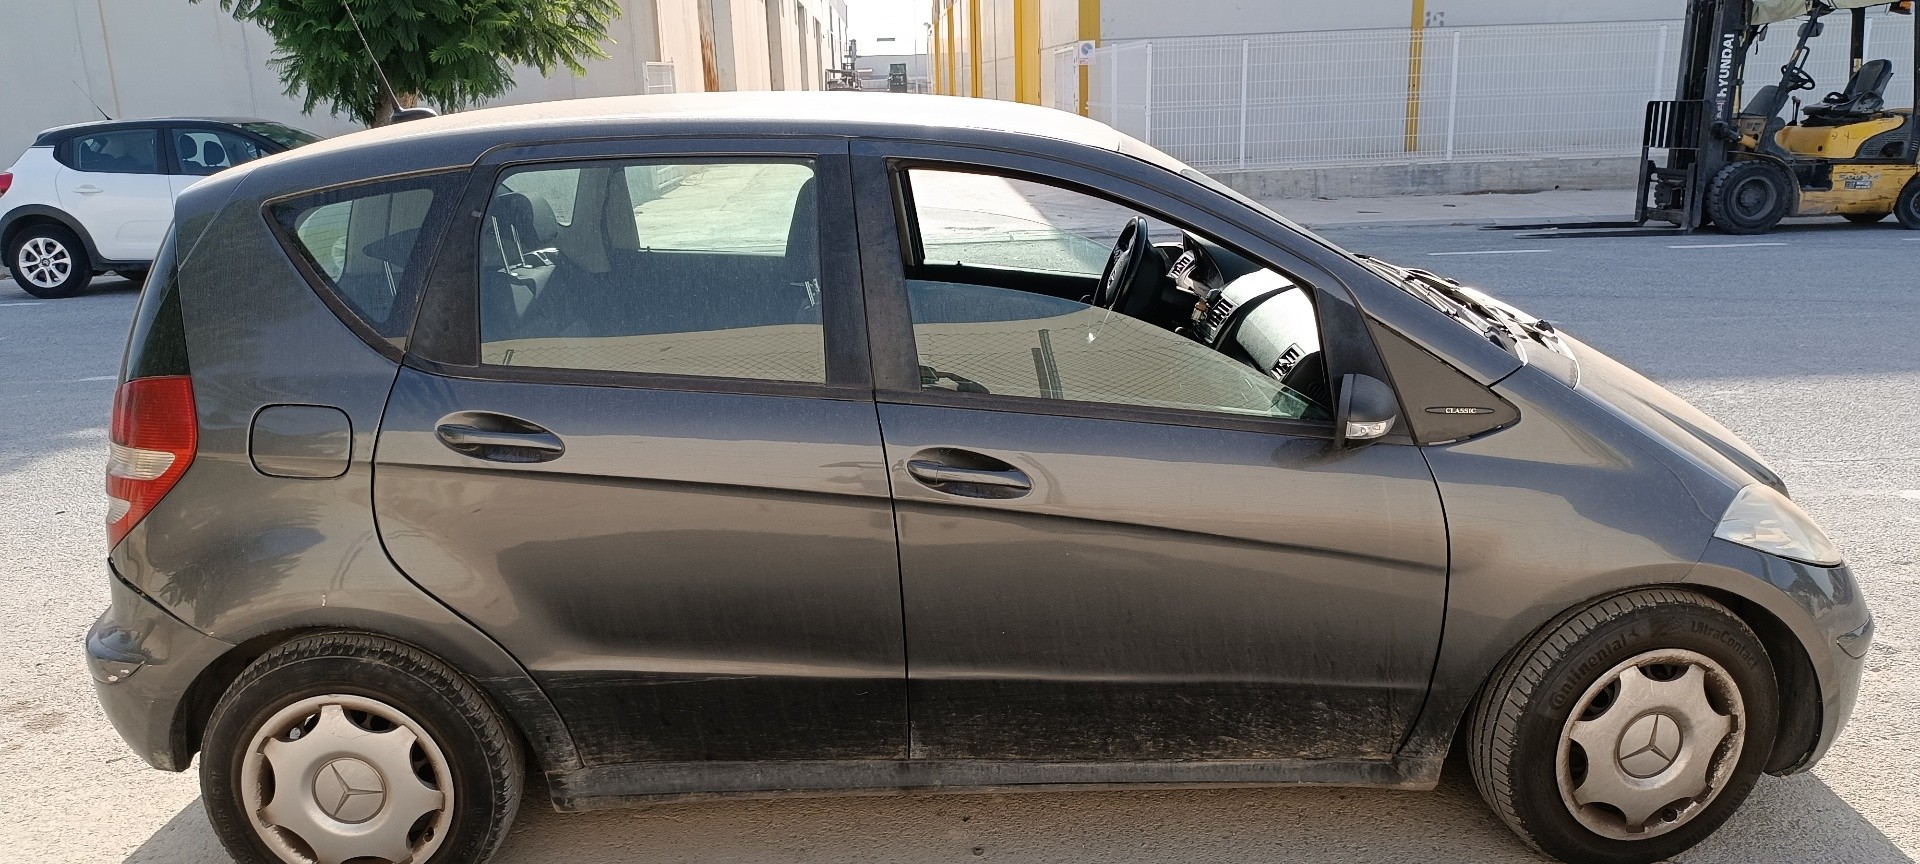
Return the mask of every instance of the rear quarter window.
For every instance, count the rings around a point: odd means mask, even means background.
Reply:
[[[295,261],[303,275],[343,319],[370,340],[402,348],[417,303],[433,246],[453,197],[457,195],[458,175],[447,174],[344,187],[269,203],[268,217],[283,247]]]

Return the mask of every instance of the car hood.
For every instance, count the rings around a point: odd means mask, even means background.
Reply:
[[[1785,483],[1760,455],[1731,431],[1675,394],[1598,350],[1561,332],[1560,338],[1571,351],[1573,362],[1551,370],[1554,376],[1580,393],[1633,421],[1650,435],[1715,472],[1735,488],[1759,481],[1787,495]]]

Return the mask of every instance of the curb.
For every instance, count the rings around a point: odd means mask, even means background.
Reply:
[[[1516,223],[1534,225],[1555,225],[1576,224],[1604,220],[1628,220],[1629,216],[1561,216],[1530,219],[1523,216],[1450,218],[1446,219],[1417,219],[1338,222],[1314,222],[1295,220],[1298,224],[1315,231],[1327,231],[1343,229],[1364,229],[1394,227],[1462,227],[1483,226]]]

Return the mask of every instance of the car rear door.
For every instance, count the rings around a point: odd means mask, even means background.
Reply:
[[[1302,409],[1269,418],[1180,394],[1248,374],[1247,367],[1169,330],[1072,301],[1004,290],[1020,284],[1009,269],[978,273],[926,261],[926,248],[969,249],[944,259],[1073,260],[1033,247],[1016,225],[1000,233],[965,224],[946,238],[927,237],[915,207],[940,207],[910,177],[917,170],[990,173],[1046,187],[1012,210],[1059,219],[1080,198],[1097,198],[1258,251],[1277,274],[1313,284],[1328,369],[1386,377],[1352,303],[1334,278],[1199,209],[1110,173],[1023,155],[909,143],[858,144],[859,185],[864,231],[879,410],[897,507],[914,757],[939,760],[1171,762],[1266,760],[1386,760],[1394,754],[1425,698],[1445,605],[1447,541],[1437,488],[1419,451],[1404,434],[1356,450],[1336,447],[1326,415]],[[1087,767],[1086,780],[1142,778],[1119,769]],[[997,235],[1019,244],[1000,257],[981,247]],[[981,208],[994,194],[969,194],[944,206]]]
[[[92,239],[100,257],[114,261],[150,261],[155,257],[172,217],[173,189],[163,168],[166,157],[160,130],[152,128],[111,129],[79,135],[61,144],[55,155],[61,164],[56,180],[61,208],[76,218]]]
[[[479,169],[435,270],[410,354],[393,390],[378,440],[376,501],[385,547],[409,576],[511,650],[551,695],[588,763],[901,758],[907,744],[895,531],[870,385],[844,142],[790,139],[574,143],[498,151]]]

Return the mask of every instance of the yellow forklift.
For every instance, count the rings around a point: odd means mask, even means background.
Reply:
[[[1920,230],[1920,128],[1915,122],[1920,86],[1914,103],[1890,108],[1883,98],[1895,71],[1890,60],[1865,58],[1868,11],[1880,7],[1911,16],[1913,0],[1690,0],[1677,99],[1648,105],[1636,225],[1659,219],[1688,231],[1710,223],[1730,234],[1763,234],[1787,216],[1838,215],[1866,225],[1893,215],[1907,228]],[[1806,69],[1811,44],[1842,9],[1849,13],[1851,77],[1844,87],[1803,108],[1796,93],[1820,87]],[[1794,49],[1775,82],[1760,87],[1739,107],[1748,54],[1772,27],[1796,21]],[[1651,159],[1653,150],[1666,150],[1664,166]],[[1920,74],[1920,61],[1900,73]]]
[[[1868,12],[1881,8],[1910,17],[1914,0],[1688,0],[1676,99],[1647,104],[1637,202],[1633,221],[1496,226],[1495,230],[1530,230],[1529,237],[1628,236],[1693,231],[1711,224],[1730,234],[1764,234],[1788,216],[1838,215],[1860,224],[1878,223],[1893,214],[1905,228],[1920,230],[1920,128],[1920,86],[1912,103],[1889,108],[1884,97],[1896,71],[1891,60],[1866,58]],[[1829,18],[1845,11],[1850,19],[1850,78],[1844,87],[1807,106],[1794,94],[1821,86],[1806,70],[1813,40],[1825,32]],[[1761,86],[1742,104],[1748,56],[1771,29],[1795,21],[1793,53],[1779,71],[1779,81]],[[1899,72],[1920,79],[1920,28],[1915,28],[1913,61]],[[1649,222],[1669,222],[1670,228],[1646,228]]]

